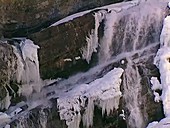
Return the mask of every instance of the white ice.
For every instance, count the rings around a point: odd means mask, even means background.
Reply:
[[[170,46],[170,33],[169,35],[170,31],[170,16],[167,16],[164,20],[163,27],[160,38],[160,42],[161,46]]]
[[[22,56],[25,63],[25,67],[23,68],[25,68],[22,79],[22,83],[27,83],[29,84],[31,82],[38,82],[40,81],[39,68],[39,63],[38,58],[37,51],[39,48],[40,47],[36,45],[33,43],[34,42],[28,39],[25,39],[27,40],[21,42],[20,47],[21,45]]]
[[[99,46],[98,39],[99,41],[98,36],[98,30],[100,23],[104,18],[106,12],[104,11],[100,11],[96,13],[94,13],[95,23],[95,28],[91,30],[91,34],[90,32],[89,34],[86,38],[86,42],[87,42],[86,46],[81,49],[82,57],[84,59],[89,63],[91,59],[93,52],[97,52],[98,44]]]

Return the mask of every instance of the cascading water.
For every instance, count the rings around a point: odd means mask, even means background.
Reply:
[[[164,18],[166,5],[166,1],[156,0],[148,0],[146,1],[142,1],[122,3],[102,9],[94,14],[95,20],[95,27],[87,37],[87,46],[81,49],[83,59],[86,59],[89,64],[93,52],[98,52],[99,64],[88,71],[88,72],[79,74],[71,77],[67,80],[61,81],[56,85],[40,89],[42,84],[39,75],[39,67],[37,53],[38,46],[34,45],[31,40],[26,40],[19,47],[19,52],[15,47],[15,52],[18,59],[17,82],[22,81],[23,86],[20,90],[23,95],[27,96],[31,94],[32,95],[26,103],[28,105],[28,109],[24,110],[18,117],[12,117],[12,121],[27,114],[32,109],[40,105],[47,105],[49,100],[53,98],[57,98],[57,107],[58,107],[61,120],[65,120],[69,128],[78,128],[82,118],[84,126],[89,127],[93,125],[93,114],[94,104],[102,108],[102,114],[107,113],[108,116],[113,110],[117,110],[119,105],[119,100],[121,96],[125,104],[125,112],[126,122],[129,128],[144,128],[146,125],[140,106],[142,85],[141,84],[141,74],[140,76],[138,65],[149,61],[156,53],[159,43],[159,38],[161,30],[163,18]],[[42,110],[40,113],[41,116],[39,120],[41,127],[45,128],[47,124],[47,118],[46,113]],[[105,70],[109,65],[121,61],[118,67],[110,71]],[[98,29],[101,23],[104,23],[104,31],[103,37],[99,37],[98,33]],[[18,121],[18,127],[25,127],[29,126],[24,119]],[[84,108],[84,112],[82,115],[81,109]],[[110,73],[102,73],[103,70]],[[122,92],[120,92],[120,86],[122,86]],[[124,74],[122,69],[120,67],[124,68]],[[100,73],[100,78],[97,77]],[[34,89],[35,93],[32,93]],[[52,94],[49,96],[46,94]],[[121,78],[122,72],[123,76]]]

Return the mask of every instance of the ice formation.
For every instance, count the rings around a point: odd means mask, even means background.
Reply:
[[[17,65],[16,78],[18,83],[20,83],[21,81],[22,86],[19,91],[19,93],[21,93],[26,96],[29,96],[33,91],[34,90],[38,92],[40,91],[41,87],[41,81],[39,71],[39,63],[38,58],[37,51],[39,48],[40,47],[36,45],[29,39],[22,39],[20,45],[19,43],[19,46],[12,47],[14,48],[14,52],[17,58]]]
[[[88,84],[77,85],[77,87],[73,88],[71,91],[67,92],[59,97],[58,100],[58,107],[60,115],[61,120],[66,120],[66,124],[67,124],[69,128],[79,128],[79,124],[82,118],[84,126],[89,127],[93,125],[93,118],[94,106],[96,105],[102,108],[102,113],[103,115],[106,111],[108,116],[109,115],[111,111],[118,109],[119,101],[119,100],[121,96],[120,88],[121,80],[120,78],[124,70],[120,68],[116,68],[111,71],[101,78],[94,81]],[[81,116],[81,107],[85,108],[85,112]]]
[[[87,59],[85,60],[89,63],[91,59],[93,52],[97,52],[98,44],[98,30],[100,23],[104,19],[105,13],[105,11],[100,11],[96,13],[94,13],[95,23],[95,28],[91,30],[91,32],[86,38],[87,45],[81,49],[82,54],[82,58],[85,59]]]
[[[169,116],[170,116],[170,85],[169,87],[170,81],[170,47],[164,46],[163,46],[158,50],[157,55],[155,58],[154,63],[158,68],[160,73],[161,85],[158,81],[151,79],[151,83],[153,84],[153,90],[158,89],[162,89],[162,93],[161,98],[163,102],[163,106],[165,115],[166,117]],[[157,95],[156,97],[158,97]]]
[[[153,122],[149,124],[147,128],[168,128],[170,127],[169,122],[170,124],[170,43],[170,16],[167,16],[164,20],[163,28],[162,31],[160,39],[161,46],[157,53],[157,54],[154,60],[154,64],[156,65],[159,70],[160,74],[161,84],[157,79],[157,78],[152,77],[151,82],[153,84],[152,89],[154,92],[155,97],[155,101],[159,100],[161,99],[163,103],[164,115],[165,113],[166,118],[163,119],[159,122]],[[162,89],[162,93],[161,98],[159,98],[159,94],[154,91],[157,89]]]
[[[38,81],[40,81],[39,68],[39,64],[37,52],[37,49],[39,49],[39,46],[38,46],[33,43],[34,42],[28,39],[25,39],[27,40],[21,42],[20,47],[21,45],[22,56],[25,63],[25,67],[24,67],[25,69],[22,76],[23,76],[22,79],[22,83],[40,82]]]
[[[166,46],[170,47],[170,33],[169,35],[170,31],[170,23],[169,25],[170,21],[170,16],[168,16],[164,19],[164,23],[160,38],[160,42],[161,46]]]

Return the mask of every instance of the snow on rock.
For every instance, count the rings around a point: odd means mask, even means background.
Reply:
[[[103,115],[106,111],[108,115],[112,111],[118,109],[119,101],[119,100],[121,96],[120,88],[121,80],[120,78],[124,70],[120,68],[116,68],[111,71],[101,78],[94,81],[88,84],[84,84],[78,85],[74,88],[65,93],[60,96],[59,97],[57,101],[58,103],[58,107],[60,115],[61,120],[66,120],[66,124],[67,124],[69,128],[79,128],[79,126],[81,119],[82,118],[84,126],[89,127],[93,125],[93,119],[94,105],[99,105],[102,109],[102,111]],[[85,111],[82,116],[81,114],[81,109],[84,107]]]

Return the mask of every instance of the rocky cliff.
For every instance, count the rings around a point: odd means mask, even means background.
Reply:
[[[83,1],[85,0],[65,0],[67,1],[59,0],[29,0],[31,1],[23,0],[1,0],[0,3],[0,30],[3,36],[7,37],[20,36],[24,36],[29,35],[29,34],[40,30],[46,27],[60,19],[65,17],[71,14],[89,9],[113,3],[123,1],[121,0],[92,0],[94,1],[89,0]]]

